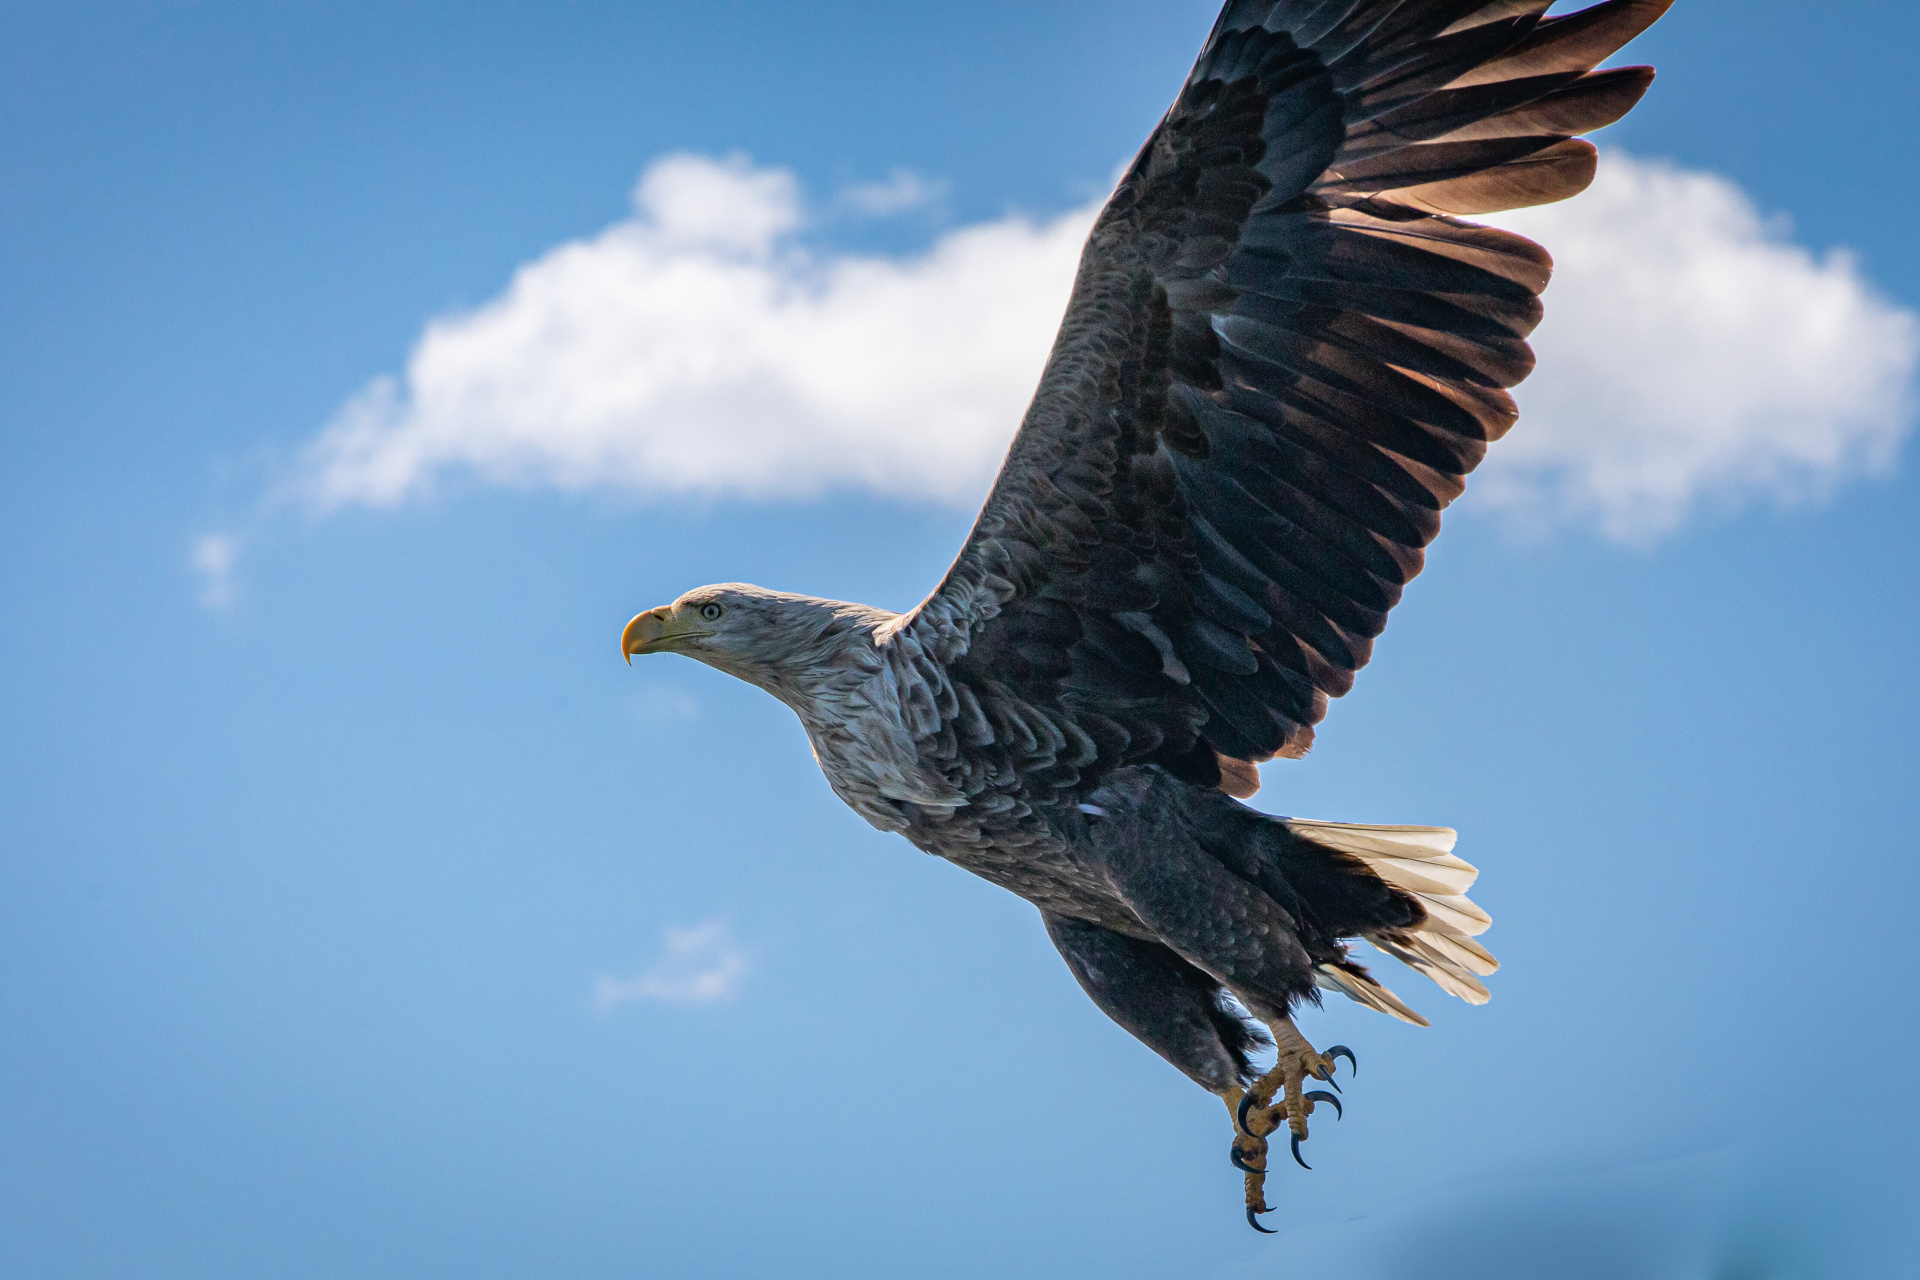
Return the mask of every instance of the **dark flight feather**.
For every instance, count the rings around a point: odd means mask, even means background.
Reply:
[[[1508,389],[1532,369],[1527,343],[1551,266],[1546,253],[1517,235],[1460,222],[1456,216],[1566,199],[1592,180],[1593,148],[1575,136],[1618,119],[1648,87],[1650,70],[1592,68],[1660,15],[1668,0],[1613,0],[1555,19],[1535,0],[1236,2],[1228,4],[1178,99],[1125,175],[1090,236],[1068,313],[1033,405],[976,527],[949,576],[910,623],[998,725],[992,703],[1009,698],[1046,721],[1078,724],[1097,751],[1081,785],[1110,769],[1146,761],[1192,772],[1196,749],[1247,762],[1304,750],[1327,699],[1347,691],[1462,481],[1516,417]],[[959,716],[962,754],[982,738],[979,714]],[[998,695],[968,677],[993,672]]]

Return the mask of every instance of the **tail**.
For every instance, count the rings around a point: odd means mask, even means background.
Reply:
[[[1283,821],[1292,835],[1358,860],[1381,881],[1413,898],[1426,911],[1423,922],[1406,929],[1366,933],[1366,940],[1432,979],[1441,989],[1474,1005],[1485,1004],[1491,995],[1478,978],[1496,972],[1499,962],[1473,938],[1490,927],[1491,917],[1464,895],[1478,877],[1476,868],[1451,854],[1458,834],[1450,828],[1415,826],[1370,826],[1290,818]],[[1369,975],[1325,963],[1316,969],[1316,984],[1402,1020],[1425,1026],[1427,1021]]]

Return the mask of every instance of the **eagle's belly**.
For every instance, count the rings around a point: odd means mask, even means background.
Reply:
[[[948,813],[923,814],[902,832],[912,843],[1033,903],[1045,912],[1094,922],[1127,935],[1150,939],[1155,936],[1123,901],[1085,843],[1084,825],[1075,813],[1052,814],[1016,803],[1006,809],[966,806]]]
[[[1154,937],[1123,902],[1096,860],[1085,852],[1085,822],[1072,807],[1031,800],[1017,771],[983,786],[945,770],[937,759],[929,759],[870,683],[860,687],[861,698],[841,700],[829,715],[827,702],[816,701],[801,712],[816,759],[834,792],[872,826],[904,835],[916,845],[1020,896],[1048,912],[1088,920],[1133,936]]]

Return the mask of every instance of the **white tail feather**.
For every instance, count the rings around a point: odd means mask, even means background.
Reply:
[[[1444,896],[1415,893],[1429,914],[1428,925],[1437,925],[1444,931],[1469,937],[1476,936],[1490,927],[1491,917],[1463,895]]]
[[[1315,983],[1325,989],[1337,991],[1362,1004],[1414,1025],[1429,1026],[1429,1022],[1388,989],[1370,978],[1357,975],[1328,964],[1316,966]]]
[[[1471,939],[1427,929],[1418,934],[1424,946],[1435,953],[1438,958],[1466,972],[1484,976],[1499,971],[1499,963],[1485,948]]]
[[[1297,836],[1361,861],[1380,879],[1420,901],[1427,918],[1410,932],[1368,936],[1374,944],[1422,973],[1447,992],[1476,1005],[1487,1002],[1490,993],[1477,978],[1495,972],[1499,966],[1492,954],[1472,939],[1490,926],[1491,917],[1465,896],[1479,874],[1475,867],[1452,854],[1458,834],[1450,828],[1348,824],[1289,818],[1284,824]],[[1318,973],[1339,975],[1317,983],[1379,1010],[1426,1026],[1423,1020],[1382,986],[1323,965]]]
[[[1472,871],[1469,865],[1448,857],[1457,841],[1457,831],[1441,827],[1350,824],[1287,817],[1284,822],[1289,829],[1319,843],[1364,857],[1383,856],[1420,860],[1444,859]]]
[[[1396,886],[1416,893],[1445,896],[1464,894],[1475,877],[1470,866],[1463,871],[1428,863],[1396,858],[1377,857],[1366,859],[1370,868],[1383,879]]]
[[[1415,935],[1395,938],[1369,934],[1369,942],[1422,973],[1448,993],[1476,1005],[1486,1003],[1491,997],[1485,986],[1475,977],[1431,946],[1431,935]]]

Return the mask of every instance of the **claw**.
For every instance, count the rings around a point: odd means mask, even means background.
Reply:
[[[1236,1109],[1236,1125],[1242,1134],[1251,1137],[1255,1137],[1247,1127],[1247,1119],[1249,1110],[1252,1105],[1254,1094],[1250,1088],[1243,1096]]]
[[[1350,1064],[1350,1073],[1357,1075],[1357,1060],[1351,1049],[1343,1045],[1336,1045],[1327,1050],[1324,1056],[1330,1060],[1344,1056]]]
[[[1337,1119],[1343,1119],[1343,1112],[1339,1098],[1332,1094],[1317,1090],[1304,1094],[1305,1099],[1317,1103],[1322,1102],[1330,1104],[1335,1108]]]
[[[1248,1224],[1257,1231],[1268,1234],[1278,1234],[1272,1229],[1266,1228],[1259,1223],[1256,1217],[1256,1212],[1272,1212],[1271,1208],[1263,1210],[1257,1210],[1250,1205],[1246,1211]]]
[[[1299,1134],[1293,1134],[1291,1140],[1292,1156],[1302,1168],[1311,1170],[1311,1166],[1306,1164],[1300,1153],[1300,1144],[1302,1140]]]
[[[1242,1154],[1237,1146],[1232,1146],[1230,1150],[1230,1162],[1238,1169],[1246,1173],[1264,1174],[1267,1170],[1245,1163]]]

